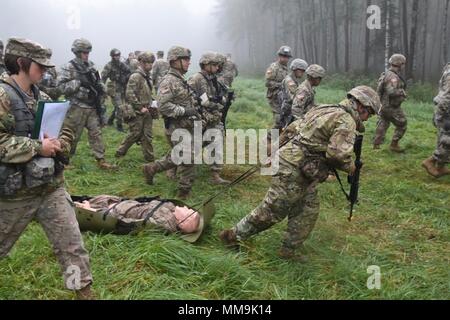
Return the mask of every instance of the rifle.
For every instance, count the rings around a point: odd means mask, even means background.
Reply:
[[[99,72],[93,68],[90,68],[84,71],[76,62],[72,60],[71,63],[80,75],[81,86],[89,90],[88,103],[92,104],[95,108],[100,121],[101,126],[105,126],[105,121],[104,116],[106,112],[106,108],[102,105],[102,98],[105,93],[104,89],[101,83],[101,78]]]
[[[353,176],[348,176],[348,182],[351,186],[349,195],[344,188],[342,182],[338,173],[336,169],[332,169],[340,185],[342,190],[350,204],[350,214],[347,221],[351,222],[353,217],[353,213],[355,205],[359,203],[359,199],[360,173],[363,166],[363,163],[361,159],[363,142],[363,136],[359,134],[356,138],[354,146],[354,150],[356,158],[355,163],[356,170]]]

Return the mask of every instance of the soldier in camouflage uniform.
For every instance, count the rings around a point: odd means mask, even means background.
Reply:
[[[188,81],[189,86],[192,88],[200,103],[201,115],[206,124],[204,130],[215,129],[222,132],[222,137],[224,137],[224,126],[222,122],[222,112],[224,108],[225,100],[226,87],[218,81],[216,73],[217,74],[221,60],[219,55],[213,52],[209,52],[202,55],[199,63],[200,65],[201,71],[192,76]],[[220,173],[223,168],[222,164],[215,163],[211,165],[212,175],[211,183],[217,185],[230,183],[226,180],[225,180],[220,177]],[[216,154],[215,156],[223,159],[223,154]]]
[[[282,119],[281,117],[282,126],[284,127],[292,122],[295,119],[292,119],[292,105],[296,92],[298,88],[300,79],[302,78],[305,72],[308,67],[308,63],[301,59],[295,59],[290,66],[291,73],[283,80],[282,85],[282,89],[279,94],[281,109]]]
[[[0,77],[5,71],[6,73],[6,70],[3,59],[4,45],[1,39],[0,42]]]
[[[58,77],[57,72],[55,67],[51,68],[48,68],[44,75],[42,80],[38,85],[41,91],[45,92],[48,96],[49,95],[51,99],[55,101],[58,100],[61,95],[61,91],[58,87]]]
[[[303,118],[305,114],[311,110],[315,105],[315,92],[314,88],[320,85],[321,81],[325,77],[326,73],[325,69],[319,65],[313,64],[306,69],[307,79],[300,85],[295,94],[295,97],[293,101],[292,112],[293,117],[297,120]]]
[[[435,97],[434,102],[436,106],[436,109],[434,117],[434,124],[438,130],[438,138],[437,147],[432,157],[424,161],[422,165],[426,169],[428,173],[436,178],[442,177],[446,175],[450,175],[450,170],[446,167],[450,162],[450,62],[444,68],[443,74],[440,81],[439,94]]]
[[[168,54],[168,60],[171,67],[169,72],[164,78],[160,85],[157,96],[157,100],[160,112],[164,118],[166,130],[166,135],[171,136],[174,131],[178,129],[186,129],[193,137],[195,121],[201,121],[201,115],[198,113],[195,95],[184,78],[189,68],[191,56],[191,51],[185,48],[176,46],[171,48]],[[180,176],[178,190],[179,188],[178,197],[185,200],[189,195],[195,178],[195,168],[193,163],[194,155],[194,146],[192,140],[192,163],[179,165],[179,171]],[[144,166],[144,173],[147,183],[153,185],[153,178],[157,173],[169,170],[177,167],[172,158],[170,151],[163,159]]]
[[[111,82],[112,89],[110,93],[113,104],[114,109],[108,121],[108,125],[112,126],[116,118],[117,130],[120,132],[124,132],[123,125],[123,120],[121,115],[119,111],[119,107],[124,103],[125,97],[125,91],[129,76],[131,75],[130,69],[124,62],[120,61],[121,57],[121,52],[117,49],[112,49],[110,53],[111,60],[104,68],[101,74],[102,81],[106,84],[108,78]]]
[[[223,65],[218,76],[219,81],[226,85],[227,87],[231,88],[235,78],[239,75],[238,69],[236,65],[231,59],[231,54],[227,54],[224,61],[223,60]]]
[[[294,132],[293,136],[279,151],[279,171],[273,176],[271,186],[262,203],[232,229],[221,232],[220,237],[225,244],[231,246],[237,246],[240,242],[268,229],[288,217],[287,232],[280,253],[280,257],[288,259],[297,259],[302,262],[306,261],[306,257],[298,252],[312,231],[317,220],[319,212],[319,200],[316,186],[325,181],[331,167],[336,168],[352,175],[356,169],[352,159],[354,144],[357,133],[364,131],[363,121],[367,121],[370,116],[378,113],[381,106],[377,93],[369,87],[362,86],[352,89],[348,94],[348,98],[339,104],[318,106],[307,113],[304,118],[293,123],[287,130]]]
[[[129,53],[128,57],[125,63],[128,67],[130,70],[130,72],[135,72],[137,70],[138,62],[136,56],[134,52],[130,52],[132,53]]]
[[[85,249],[70,197],[64,188],[63,165],[60,159],[68,159],[71,144],[74,138],[74,131],[64,126],[58,139],[46,137],[42,140],[31,139],[38,100],[50,100],[48,96],[39,90],[36,85],[41,79],[46,69],[54,66],[49,59],[48,51],[39,44],[25,39],[11,38],[6,47],[6,65],[11,75],[5,81],[0,83],[0,259],[5,258],[31,221],[36,220],[43,228],[59,261],[68,289],[75,290],[80,298],[91,298],[90,287],[92,280],[88,253]],[[69,281],[74,267],[80,270],[80,287],[73,286]]]
[[[292,55],[291,48],[286,46],[282,46],[278,52],[278,60],[270,65],[266,72],[265,78],[266,80],[267,94],[267,98],[272,110],[274,118],[274,129],[282,129],[283,125],[281,121],[281,107],[279,99],[279,93],[282,88],[282,82],[288,74],[288,63]]]
[[[168,62],[163,59],[164,57],[164,52],[162,51],[158,51],[157,54],[157,59],[153,66],[152,73],[153,85],[155,88],[157,93],[160,84],[165,75],[169,72],[170,66]]]
[[[152,86],[150,74],[155,58],[154,54],[150,52],[144,52],[138,57],[139,65],[137,71],[132,74],[128,82],[126,89],[126,102],[132,109],[131,115],[125,114],[123,115],[129,117],[127,120],[130,130],[130,132],[120,146],[116,153],[116,157],[121,157],[125,156],[130,147],[136,143],[140,143],[143,151],[144,159],[148,162],[154,162],[154,155],[152,142],[153,138],[152,128],[153,124],[153,119],[156,119],[158,115],[158,110],[152,107],[153,100],[152,93]]]
[[[393,123],[396,128],[390,148],[391,151],[399,153],[403,152],[399,145],[399,141],[403,138],[407,130],[407,119],[405,114],[400,105],[407,99],[406,88],[406,81],[402,78],[400,74],[406,63],[406,57],[400,54],[395,54],[389,59],[390,69],[386,72],[382,74],[378,82],[378,88],[377,90],[383,106],[381,111],[374,141],[374,149],[380,149],[381,144],[383,144],[387,130],[389,129],[391,123]]]
[[[76,133],[75,141],[72,145],[71,155],[75,154],[77,145],[84,129],[86,127],[88,131],[88,139],[98,165],[102,169],[110,170],[116,167],[105,161],[105,148],[102,137],[102,117],[99,110],[104,101],[105,95],[105,89],[98,73],[95,69],[93,64],[89,59],[89,54],[92,49],[92,45],[88,40],[82,39],[78,39],[73,42],[72,51],[77,57],[62,67],[58,84],[59,88],[71,103],[71,107],[66,117],[66,124],[72,128]],[[100,105],[95,105],[100,99]]]

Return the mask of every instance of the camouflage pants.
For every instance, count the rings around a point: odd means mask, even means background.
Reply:
[[[0,201],[0,259],[5,257],[10,251],[18,239],[32,220],[35,219],[43,228],[53,248],[54,253],[58,260],[61,267],[66,286],[70,289],[81,289],[72,287],[69,280],[74,268],[78,267],[80,271],[80,284],[82,288],[92,283],[92,276],[90,270],[89,256],[84,247],[82,236],[81,236],[72,201],[66,190],[62,187],[47,195],[26,200],[20,201]]]
[[[283,127],[281,111],[281,106],[279,102],[278,96],[276,93],[273,98],[271,98],[268,100],[272,110],[274,121],[274,125],[273,129],[282,129]]]
[[[435,160],[442,164],[450,164],[450,106],[438,105],[435,114],[434,119],[434,123],[438,130],[438,138],[437,147],[434,153]]]
[[[223,143],[220,149],[220,147],[214,151],[211,155],[214,158],[224,159],[223,150],[224,145]],[[211,170],[214,172],[220,173],[223,169],[223,160],[222,163],[218,163],[214,162],[214,163],[210,165]],[[224,141],[225,136],[224,127],[222,123],[220,123],[213,126],[207,127],[206,130],[213,129],[215,129],[221,131],[223,140]],[[209,143],[205,143],[204,146],[205,147],[212,144],[213,142]]]
[[[153,119],[150,114],[143,114],[145,115],[138,114],[135,119],[132,120],[128,123],[130,131],[128,135],[124,140],[117,151],[117,154],[124,156],[135,143],[140,143],[142,148],[143,155],[146,162],[154,162],[154,154],[152,142],[153,140],[153,135],[152,131]]]
[[[384,142],[386,133],[389,128],[391,123],[396,127],[395,132],[393,136],[393,141],[397,142],[401,140],[405,134],[407,130],[407,119],[405,114],[401,107],[393,107],[383,108],[381,112],[376,131],[376,135],[374,141],[374,145],[380,145]]]
[[[191,190],[196,177],[195,165],[193,164],[194,154],[194,144],[192,140],[191,150],[192,152],[191,154],[192,164],[186,164],[178,165],[173,162],[172,156],[172,152],[173,148],[178,143],[173,143],[171,140],[171,133],[174,129],[170,130],[166,130],[166,136],[170,142],[172,149],[165,157],[155,162],[158,168],[159,173],[160,172],[172,170],[176,170],[175,172],[179,173],[179,180],[178,189],[181,191],[185,191],[187,192]],[[193,132],[191,132],[192,138],[193,136]]]
[[[239,240],[245,240],[265,230],[282,221],[287,217],[288,221],[287,231],[283,241],[283,246],[287,248],[294,249],[298,248],[308,237],[312,231],[318,218],[319,212],[319,201],[316,189],[318,182],[306,180],[300,171],[300,169],[280,158],[280,167],[279,171],[272,179],[271,185],[264,199],[260,205],[238,223],[234,228]]]
[[[116,91],[114,96],[110,96],[113,104],[113,111],[109,119],[108,120],[108,124],[112,125],[115,119],[117,119],[117,127],[122,127],[123,123],[122,114],[121,114],[119,106],[123,104],[125,100],[125,94],[121,91]]]
[[[95,109],[96,108],[82,108],[76,105],[72,105],[67,115],[65,120],[67,125],[74,130],[76,134],[75,139],[72,145],[71,154],[75,155],[77,146],[81,137],[84,128],[88,129],[88,138],[89,144],[93,151],[94,156],[96,160],[104,159],[105,152],[105,148],[102,137],[102,130],[99,118]]]

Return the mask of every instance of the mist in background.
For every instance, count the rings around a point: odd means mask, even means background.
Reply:
[[[228,52],[230,47],[226,40],[219,38],[215,16],[216,0],[96,0],[42,0],[38,1],[24,0],[3,0],[0,4],[0,37],[6,45],[7,39],[12,36],[17,36],[32,39],[53,50],[53,60],[59,66],[72,59],[71,45],[74,39],[82,37],[92,41],[93,49],[90,58],[97,66],[102,67],[110,60],[109,53],[112,48],[118,48],[122,53],[122,58],[127,58],[129,52],[137,50],[149,50],[155,52],[159,50],[164,50],[166,54],[169,48],[174,45],[180,45],[190,48],[193,53],[192,69],[196,69],[198,60],[201,54],[208,50]]]

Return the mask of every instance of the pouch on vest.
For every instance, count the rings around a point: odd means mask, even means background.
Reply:
[[[23,173],[14,166],[1,164],[0,167],[0,196],[12,196],[23,187]]]
[[[55,176],[55,162],[53,158],[38,157],[33,159],[33,160],[26,164],[25,171],[25,181],[28,188],[33,188],[41,186],[49,183],[53,181]]]

